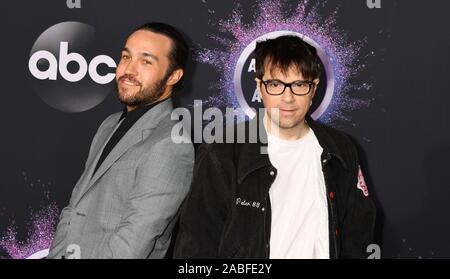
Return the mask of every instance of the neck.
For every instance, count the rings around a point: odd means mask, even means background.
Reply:
[[[263,122],[267,132],[268,133],[283,140],[293,141],[301,138],[307,134],[308,133],[310,128],[305,120],[301,121],[299,124],[289,128],[284,128],[273,122],[266,112]]]

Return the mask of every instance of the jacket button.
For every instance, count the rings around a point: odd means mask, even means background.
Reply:
[[[330,199],[333,200],[334,198],[334,192],[330,192],[329,195]]]
[[[275,175],[275,172],[274,171],[270,171],[270,175],[273,176]]]

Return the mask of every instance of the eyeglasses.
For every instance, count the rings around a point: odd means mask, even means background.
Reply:
[[[311,87],[315,84],[311,81],[302,81],[298,80],[291,83],[285,83],[279,80],[265,80],[267,81],[262,80],[262,84],[264,84],[266,91],[269,95],[279,95],[283,94],[287,86],[288,87],[289,87],[294,95],[301,96],[303,96],[309,94],[311,90]]]

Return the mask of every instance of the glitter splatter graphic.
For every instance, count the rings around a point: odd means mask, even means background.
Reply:
[[[39,179],[30,180],[26,172],[22,172],[23,180],[28,186],[26,191],[31,194],[38,194],[40,198],[39,206],[30,209],[28,220],[27,220],[24,225],[16,223],[14,215],[10,217],[9,224],[0,237],[0,249],[1,253],[0,257],[16,259],[39,258],[45,257],[48,253],[48,249],[52,242],[55,232],[60,210],[55,202],[51,201],[49,188],[51,182],[45,183]],[[27,232],[25,236],[20,237],[19,231]],[[21,227],[25,227],[25,230]]]
[[[42,209],[32,216],[29,232],[26,241],[19,241],[17,235],[17,226],[13,223],[7,228],[6,233],[0,240],[0,245],[9,255],[12,259],[24,259],[29,257],[38,252],[49,248],[51,244],[55,230],[59,209],[54,202],[47,207]]]
[[[197,61],[210,65],[218,71],[221,75],[220,79],[213,85],[220,93],[211,97],[203,102],[218,107],[229,107],[238,108],[239,104],[234,91],[234,71],[239,58],[244,49],[256,39],[268,33],[279,31],[289,31],[299,33],[311,39],[319,45],[329,59],[334,76],[334,89],[332,99],[326,110],[320,117],[321,122],[331,122],[338,119],[349,121],[348,112],[369,105],[371,100],[365,98],[351,96],[350,91],[355,92],[367,91],[371,90],[371,84],[367,82],[363,84],[353,84],[353,78],[366,68],[363,59],[375,54],[371,52],[365,56],[360,53],[366,41],[350,42],[345,33],[337,28],[336,19],[338,12],[338,7],[325,19],[318,13],[321,4],[322,8],[327,2],[322,0],[320,4],[312,4],[305,0],[299,3],[294,10],[285,9],[282,1],[267,0],[258,1],[251,24],[244,24],[241,9],[239,5],[234,9],[229,19],[218,21],[219,34],[209,36],[224,47],[213,49],[202,49],[198,54]]]

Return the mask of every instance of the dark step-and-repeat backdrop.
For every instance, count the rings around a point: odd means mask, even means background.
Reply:
[[[253,49],[256,41],[288,33],[298,34],[317,48],[323,67],[322,79],[312,107],[313,118],[349,133],[358,146],[367,182],[378,207],[376,242],[383,258],[450,258],[450,176],[449,172],[450,144],[450,94],[447,83],[450,79],[450,16],[450,2],[438,0],[327,0],[278,0],[225,1],[215,0],[168,0],[162,1],[140,0],[115,1],[105,0],[33,0],[2,1],[1,32],[1,114],[0,223],[0,253],[3,258],[41,258],[47,255],[60,211],[68,202],[73,188],[83,169],[93,135],[106,116],[123,109],[116,96],[115,70],[124,42],[133,29],[148,21],[159,21],[171,24],[181,30],[189,40],[192,51],[184,89],[174,97],[177,105],[193,110],[194,106],[226,108],[242,108],[250,118],[254,112],[248,108],[261,106],[261,101],[255,91]]]

